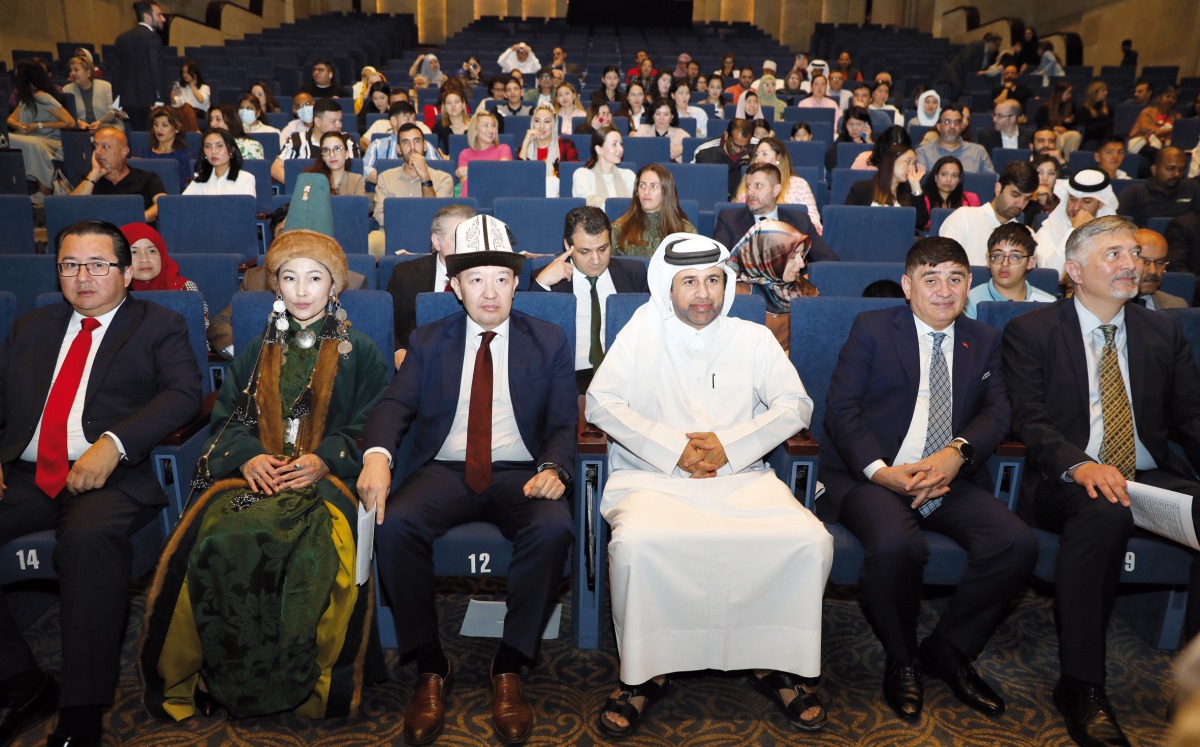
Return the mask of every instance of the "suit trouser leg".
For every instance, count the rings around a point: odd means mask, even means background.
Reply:
[[[3,475],[8,486],[0,503],[0,547],[16,538],[34,532],[50,529],[55,526],[56,508],[52,500],[36,487],[31,491],[24,488],[24,482],[14,478],[14,468],[10,465]],[[5,600],[3,587],[0,587],[0,680],[37,667],[34,657]],[[42,558],[40,562],[50,562],[50,558]]]
[[[53,522],[57,539],[54,560],[59,579],[62,626],[63,679],[60,706],[108,706],[112,704],[120,668],[120,653],[127,615],[133,553],[131,537],[158,514],[159,508],[141,504],[116,488],[103,488],[76,495],[63,492],[52,502],[34,485],[34,470],[30,467],[18,467],[5,477],[8,487],[4,503],[11,497],[24,496],[26,501],[47,501],[55,515]]]
[[[969,659],[975,659],[1007,612],[1012,599],[1029,577],[1036,562],[1038,545],[1028,526],[990,493],[978,486],[962,481],[956,481],[938,509],[920,522],[923,528],[944,534],[968,551],[968,565],[934,631],[936,635],[952,644]]]
[[[916,623],[922,592],[923,568],[929,557],[930,549],[919,528],[916,512],[909,507],[910,500],[876,484],[865,482],[844,494],[839,521],[850,530],[864,546],[864,559],[860,577],[860,588],[868,618],[888,657],[910,665],[917,656]]]

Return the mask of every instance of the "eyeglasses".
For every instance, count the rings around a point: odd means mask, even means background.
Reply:
[[[944,118],[939,121],[944,126],[962,126],[964,119],[954,119]]]
[[[1170,261],[1166,259],[1149,259],[1142,257],[1142,261],[1148,265],[1152,265],[1157,268],[1164,269],[1170,264]]]
[[[322,156],[333,155],[339,155],[345,152],[345,148],[341,146],[336,146],[332,147],[325,147],[321,148],[320,152]]]
[[[1017,116],[1015,113],[993,113],[993,119],[1000,119],[1013,118]],[[943,120],[943,124],[947,124],[947,120]],[[952,122],[961,123],[956,120],[952,120]]]
[[[1014,264],[1018,264],[1028,259],[1030,255],[1026,255],[1018,253],[1011,253],[995,252],[988,255],[989,263],[995,265]]]
[[[82,263],[68,261],[56,264],[57,270],[60,276],[67,277],[73,277],[78,275],[81,267],[86,267],[88,275],[93,276],[105,276],[109,274],[111,267],[120,266],[117,262],[97,261]]]

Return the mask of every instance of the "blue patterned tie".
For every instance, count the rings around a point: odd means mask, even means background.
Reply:
[[[929,404],[926,442],[922,454],[923,459],[945,448],[952,439],[952,399],[949,373],[942,347],[943,342],[947,335],[941,332],[932,332],[933,348],[930,358],[929,375]],[[927,501],[918,508],[923,517],[927,517],[941,505],[942,499],[937,498]]]

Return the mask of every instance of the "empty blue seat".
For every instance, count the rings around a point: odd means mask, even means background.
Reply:
[[[160,177],[167,195],[180,195],[180,184],[179,163],[172,158],[129,158],[128,167],[154,173]]]
[[[371,202],[370,198],[363,196],[338,195],[331,197],[334,237],[347,254],[366,254]]]
[[[837,153],[836,166],[840,169],[850,169],[860,153],[870,151],[874,146],[868,143],[855,143],[839,142],[837,145]]]
[[[826,207],[822,214],[825,241],[839,256],[842,260],[902,262],[914,241],[916,210],[910,207],[875,207],[849,206],[833,204]]]
[[[471,198],[477,201],[480,208],[491,209],[494,199],[498,197],[545,197],[547,186],[547,168],[545,163],[540,161],[473,161],[468,166],[468,177],[470,184]]]
[[[210,316],[216,315],[228,306],[233,295],[237,291],[239,280],[239,265],[245,260],[241,254],[231,253],[209,253],[199,254],[170,251],[170,257],[178,264],[181,275],[196,283],[208,305]]]
[[[414,198],[394,197],[384,200],[384,214],[385,244],[387,255],[402,250],[415,254],[424,254],[430,250],[430,228],[434,215],[442,208],[449,205],[466,205],[478,210],[478,203],[475,197],[463,198]]]
[[[1013,161],[1029,160],[1031,156],[1031,151],[1024,149],[992,148],[991,157],[994,168],[998,174],[1003,170],[1004,166]],[[987,201],[991,199],[985,200],[983,195],[980,195],[981,201]]]
[[[206,253],[238,253],[248,258],[257,257],[259,249],[254,197],[242,195],[196,196],[168,196],[160,197],[158,228],[171,252]]]
[[[674,178],[676,185],[676,192],[680,199],[697,200],[701,213],[711,212],[715,203],[728,201],[728,168],[720,164],[682,164],[666,163],[664,165]]]
[[[823,175],[824,169],[824,155],[827,147],[825,143],[816,141],[793,141],[789,139],[784,139],[785,146],[792,162],[793,170],[802,167],[814,167],[820,169]]]
[[[6,338],[9,330],[16,317],[16,295],[7,291],[0,291],[0,345]]]
[[[573,208],[586,206],[582,198],[561,197],[557,198],[517,198],[501,197],[493,202],[493,216],[510,226],[517,240],[516,251],[545,254],[556,254],[563,251],[563,228],[566,214]]]
[[[624,154],[624,159],[642,165],[653,163],[667,164],[670,160],[670,143],[667,138],[647,137],[628,137],[623,140]]]
[[[808,268],[808,278],[824,297],[861,297],[866,286],[878,280],[891,280],[899,283],[904,271],[903,262],[875,262],[841,261],[839,262],[815,262]]]
[[[931,219],[931,224],[928,233],[931,237],[939,235],[940,228],[948,216],[953,212],[954,208],[934,208],[930,211]]]
[[[85,220],[100,220],[109,222],[119,227],[127,223],[144,221],[145,215],[143,199],[137,195],[121,195],[103,196],[89,195],[71,196],[47,196],[44,202],[48,243],[53,248],[57,235],[66,227]]]
[[[55,265],[56,259],[51,248],[51,253],[43,255],[29,253],[18,255],[0,255],[0,291],[12,293],[15,298],[15,316],[19,317],[35,308],[37,298],[40,294],[59,291],[60,285]]]
[[[4,226],[0,233],[0,253],[9,254],[32,254],[35,250],[35,241],[32,206],[28,195],[0,195],[0,226]],[[53,242],[51,241],[49,252],[53,253]]]
[[[968,171],[963,173],[964,192],[973,192],[979,197],[981,205],[991,201],[995,195],[995,187],[998,178],[996,174],[985,172],[972,172]]]
[[[855,170],[840,167],[833,169],[830,173],[830,205],[844,205],[850,189],[855,182],[873,178],[875,171],[871,170]]]

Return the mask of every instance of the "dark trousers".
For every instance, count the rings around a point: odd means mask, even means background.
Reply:
[[[54,529],[57,541],[53,560],[59,579],[61,613],[63,678],[60,703],[63,707],[112,705],[120,667],[120,655],[128,609],[133,553],[130,537],[157,516],[160,508],[143,505],[116,488],[102,488],[73,496],[65,490],[55,499],[50,499],[34,483],[35,470],[32,464],[18,462],[6,466],[4,477],[7,487],[0,503],[0,545],[32,532]],[[36,666],[33,655],[10,613],[0,588],[0,680]]]
[[[1102,497],[1092,500],[1078,483],[1044,482],[1037,487],[1035,507],[1038,524],[1044,529],[1062,534],[1055,575],[1059,633],[1061,673],[1087,683],[1102,686],[1106,678],[1106,632],[1111,617],[1126,547],[1134,528],[1131,510]],[[1200,494],[1200,484],[1160,470],[1138,471],[1135,479],[1139,482],[1196,496]],[[1200,626],[1200,554],[1191,565],[1188,605],[1185,614],[1185,636],[1192,637]],[[1200,528],[1200,501],[1192,501],[1192,514],[1195,525]]]
[[[869,619],[888,656],[908,665],[917,657],[916,621],[922,594],[923,572],[931,551],[921,530],[929,530],[945,534],[968,551],[968,566],[934,632],[972,660],[976,658],[1007,611],[1012,598],[1031,573],[1037,557],[1037,542],[1028,527],[989,492],[964,479],[954,481],[941,506],[926,519],[910,507],[912,499],[865,481],[844,495],[839,519],[864,545],[864,559],[859,585]]]
[[[558,500],[531,499],[524,496],[523,487],[535,472],[529,464],[494,463],[492,484],[479,495],[466,486],[463,463],[430,462],[414,471],[388,499],[384,524],[377,528],[376,547],[381,580],[392,607],[400,652],[406,654],[425,644],[438,641],[432,542],[457,525],[478,521],[493,523],[515,546],[508,576],[508,599],[502,641],[532,660],[551,611],[573,537],[573,525],[566,496]]]

